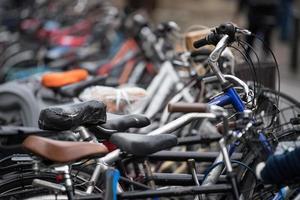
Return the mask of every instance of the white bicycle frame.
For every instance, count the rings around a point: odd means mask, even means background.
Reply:
[[[158,113],[166,99],[172,88],[173,87],[178,91],[182,89],[182,91],[174,96],[170,102],[178,102],[179,100],[183,100],[186,102],[193,102],[194,98],[189,91],[193,84],[190,85],[183,89],[184,85],[180,80],[180,78],[177,73],[170,61],[165,61],[162,65],[159,72],[155,77],[150,84],[147,89],[147,93],[148,97],[144,101],[143,103],[139,105],[137,110],[133,111],[133,113],[138,114],[143,114],[149,118],[152,119],[156,113]],[[225,49],[222,55],[228,58],[233,71],[235,63],[234,62],[234,57],[232,53],[229,48],[225,48]],[[162,119],[159,125],[165,124],[168,117],[166,107],[163,112]]]
[[[165,134],[170,133],[187,124],[194,120],[198,119],[207,118],[212,119],[216,118],[216,114],[212,113],[188,113],[169,123],[149,133],[148,135],[152,135]],[[97,159],[97,164],[95,168],[91,178],[89,181],[95,184],[98,179],[101,173],[107,169],[108,167],[121,158],[121,153],[120,149],[116,149],[108,154],[101,158]],[[89,186],[88,187],[86,191],[87,194],[91,194],[94,188],[94,184],[93,184]],[[122,192],[122,190],[120,186],[118,186],[118,192]]]
[[[177,91],[183,88],[184,84],[180,81],[180,79],[171,62],[169,61],[165,61],[162,65],[162,66],[159,72],[152,81],[147,89],[147,93],[148,97],[144,100],[137,110],[133,111],[133,113],[138,114],[143,114],[149,118],[153,118],[156,113],[158,113],[172,88],[174,85]],[[192,98],[191,94],[190,96],[186,95],[189,99],[193,99]]]

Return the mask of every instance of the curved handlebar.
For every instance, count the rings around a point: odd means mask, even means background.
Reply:
[[[201,39],[197,41],[194,42],[193,45],[195,48],[200,48],[209,44],[208,40],[206,39],[208,38],[204,38],[202,39]]]
[[[204,113],[205,112],[209,112],[209,106],[208,104],[200,103],[191,103],[180,102],[176,103],[172,103],[168,104],[168,111],[171,112],[182,112],[186,113],[193,112],[200,112]]]
[[[217,44],[220,40],[222,37],[222,35],[216,34],[213,30],[213,32],[207,35],[206,37],[194,42],[193,45],[195,48],[199,48],[202,47],[206,45],[217,45]]]
[[[209,44],[214,45],[215,45],[219,42],[223,35],[228,35],[229,38],[228,41],[230,43],[234,42],[236,39],[236,33],[240,33],[248,35],[252,33],[250,31],[238,28],[238,27],[231,23],[226,23],[220,25],[211,31],[213,32],[209,34],[204,38],[194,42],[193,44],[195,48],[199,48]]]

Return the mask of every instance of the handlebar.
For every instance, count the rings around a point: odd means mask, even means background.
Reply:
[[[219,67],[218,61],[222,53],[226,48],[228,46],[233,42],[236,40],[236,34],[238,33],[247,34],[251,34],[251,32],[246,30],[241,29],[235,26],[234,24],[230,23],[225,23],[227,24],[222,24],[214,29],[211,33],[204,38],[195,42],[193,44],[195,48],[198,48],[204,45],[208,44],[212,44],[216,46],[214,50],[212,52],[209,57],[208,62],[212,70],[217,77],[221,84],[223,88],[223,89],[228,87],[230,85],[226,80]]]
[[[213,50],[207,49],[199,49],[201,50],[192,51],[190,55],[191,57],[204,56],[209,56],[212,51]]]
[[[220,116],[227,117],[227,113],[225,109],[216,105],[212,105],[204,103],[192,103],[182,102],[178,102],[176,103],[172,103],[168,104],[168,111],[171,112],[175,112],[194,113],[212,113],[216,115],[216,116]]]
[[[220,124],[217,124],[216,127],[219,133],[223,134],[224,132],[224,126],[221,122]],[[228,123],[228,127],[231,129],[236,128],[237,124],[235,121],[231,121]]]
[[[252,101],[253,96],[253,92],[246,83],[237,77],[232,75],[225,74],[224,76],[226,80],[230,80],[230,82],[233,82],[238,85],[242,87],[246,96],[246,101],[248,102]],[[210,76],[202,78],[203,81],[206,82],[210,82],[218,80],[218,77],[216,76]]]
[[[207,37],[209,36],[206,37],[197,41],[193,43],[193,46],[196,48],[200,48],[209,44],[210,44],[208,41]]]
[[[208,62],[211,68],[214,73],[218,78],[222,86],[223,87],[227,87],[227,82],[218,65],[218,61],[223,51],[224,51],[228,44],[229,38],[229,36],[225,34],[224,36],[223,34],[221,39],[217,44],[215,48],[212,52],[209,57]]]
[[[209,106],[208,104],[200,103],[191,103],[180,102],[176,103],[172,103],[168,104],[168,111],[171,112],[183,112],[187,113],[192,112],[199,112],[203,113],[205,112],[209,112]]]
[[[204,38],[194,42],[193,45],[196,48],[200,48],[204,46],[212,44],[212,45],[216,45],[221,38],[221,35],[215,34],[216,33],[212,33],[208,35]]]
[[[236,39],[236,35],[237,33],[241,33],[246,35],[250,35],[251,33],[250,31],[243,29],[238,28],[238,27],[231,23],[224,23],[226,24],[222,24],[211,31],[213,32],[209,34],[204,38],[194,42],[193,44],[195,48],[199,48],[204,46],[207,45],[217,45],[217,43],[221,40],[222,36],[227,35],[228,35],[229,39],[228,38],[228,43],[231,43],[235,41]]]

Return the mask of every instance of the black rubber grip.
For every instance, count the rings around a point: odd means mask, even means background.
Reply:
[[[212,50],[205,48],[191,52],[191,57],[202,56],[209,56],[211,54]]]
[[[195,48],[199,48],[209,44],[206,38],[201,39],[199,40],[194,42],[193,45]]]

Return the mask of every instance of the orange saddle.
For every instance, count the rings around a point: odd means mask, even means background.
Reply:
[[[72,70],[64,72],[53,72],[43,75],[42,80],[42,85],[46,87],[52,88],[56,88],[71,84],[79,82],[86,79],[88,77],[88,73],[87,70],[81,69],[75,69],[73,70]]]

